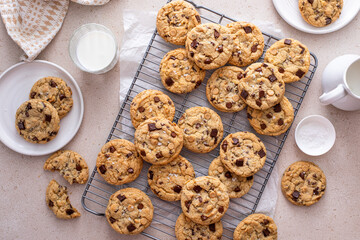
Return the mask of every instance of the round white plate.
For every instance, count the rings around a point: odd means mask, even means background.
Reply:
[[[55,152],[65,146],[76,134],[81,124],[84,110],[84,105],[81,90],[72,76],[65,70],[59,66],[53,63],[45,61],[38,60],[30,63],[19,63],[14,65],[1,74],[0,79],[0,139],[6,146],[15,151],[22,154],[34,156],[44,155]],[[73,106],[71,110],[60,122],[60,129],[56,137],[51,141],[45,144],[37,144],[29,143],[20,136],[16,130],[15,125],[15,114],[19,106],[24,102],[28,100],[30,91],[34,83],[42,77],[53,76],[62,78],[72,90]]]
[[[358,13],[360,9],[360,0],[343,0],[344,4],[340,17],[336,21],[329,25],[325,27],[319,28],[313,26],[307,23],[302,17],[299,10],[298,4],[298,0],[273,0],[273,3],[276,9],[279,14],[288,24],[297,29],[304,32],[315,34],[323,34],[333,32],[338,30],[347,25]]]

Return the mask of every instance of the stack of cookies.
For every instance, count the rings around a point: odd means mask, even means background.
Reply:
[[[18,109],[15,116],[16,120],[15,125],[17,131],[25,140],[31,143],[35,143],[44,144],[50,141],[56,137],[60,128],[60,119],[66,116],[71,109],[73,105],[72,93],[71,88],[67,85],[65,81],[57,77],[46,77],[37,81],[33,86],[29,94],[30,100],[23,103]]]

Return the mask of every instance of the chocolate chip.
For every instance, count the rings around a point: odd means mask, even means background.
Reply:
[[[247,34],[252,32],[252,28],[249,26],[245,26],[247,27],[243,27],[244,30]]]
[[[172,86],[174,83],[174,82],[171,77],[167,77],[169,78],[166,78],[165,82],[168,86]]]
[[[256,105],[260,107],[261,107],[262,103],[261,100],[257,99],[259,100],[256,100]]]
[[[235,161],[236,166],[240,167],[244,165],[244,160],[242,159],[238,159],[237,161],[236,159],[236,163]]]
[[[254,118],[248,113],[247,114],[247,118],[251,120],[252,119]]]
[[[320,187],[316,187],[313,191],[313,195],[319,195],[319,190],[318,192],[319,188]]]
[[[261,158],[265,157],[266,155],[265,151],[262,149],[258,152],[258,154],[260,157]]]
[[[227,102],[226,105],[226,106],[228,109],[232,108],[232,104],[233,105],[231,102]]]
[[[238,145],[239,143],[239,139],[237,138],[232,138],[232,141],[234,145]]]
[[[25,126],[24,121],[19,121],[18,124],[18,128],[21,130],[25,130]]]
[[[236,192],[240,192],[241,190],[239,186],[238,186],[233,190]]]
[[[47,114],[45,114],[45,121],[47,122],[51,122],[52,116]]]
[[[227,149],[228,144],[226,140],[224,140],[221,147],[222,147],[223,151],[225,151],[226,153]]]
[[[54,88],[55,87],[58,85],[52,80],[51,79],[49,85]]]
[[[209,58],[208,58],[204,61],[205,64],[209,64],[213,61]]]
[[[302,49],[301,50],[300,54],[303,54],[305,50],[305,48],[300,45],[298,46]]]
[[[53,207],[54,205],[54,204],[50,199],[48,205],[49,207]]]
[[[149,179],[152,180],[153,180],[154,173],[152,173],[154,172],[150,170],[149,173]]]
[[[214,31],[214,36],[216,40],[220,35],[220,34],[215,28]]]
[[[146,156],[146,152],[143,150],[142,149],[140,153],[142,156]]]
[[[189,209],[192,202],[192,200],[189,200],[185,202],[186,209],[187,207]]]
[[[273,107],[274,112],[281,112],[281,105],[280,104],[281,103],[277,104]]]
[[[145,108],[142,106],[141,105],[138,109],[138,111],[142,113],[143,112],[145,111]]]
[[[114,217],[109,217],[109,221],[111,222],[112,225],[115,221],[116,223],[116,219],[112,218]]]
[[[50,135],[51,136],[57,135],[57,132],[51,132]]]
[[[286,71],[281,67],[280,66],[278,70],[280,73],[284,73]]]
[[[269,113],[265,116],[270,119],[271,118],[273,117],[271,113]]]
[[[291,44],[292,41],[289,39],[285,39],[284,42],[284,44],[288,45],[292,45]]]
[[[194,186],[193,190],[197,193],[198,193],[203,189],[199,186],[197,185],[195,186]]]
[[[284,122],[282,118],[281,117],[278,121],[278,125],[280,126],[284,124]]]
[[[251,52],[256,52],[257,50],[258,44],[256,44],[251,47]]]
[[[277,80],[276,76],[273,74],[272,74],[267,78],[272,82],[273,82]]]
[[[171,137],[175,138],[177,135],[175,132],[171,132]]]
[[[194,57],[194,52],[190,51],[190,56],[193,57]],[[193,69],[194,69],[194,68],[193,67]]]
[[[211,224],[209,225],[209,229],[210,231],[215,232],[216,231],[215,224],[214,222],[213,224]]]
[[[220,53],[224,52],[223,51],[223,45],[219,45],[216,50]]]
[[[222,206],[221,205],[218,209],[219,212],[222,213],[224,212],[224,207]]]
[[[261,123],[260,126],[262,130],[266,129],[267,127],[267,125],[263,123]]]
[[[160,98],[158,97],[154,97],[154,102],[156,102],[156,103],[160,101]]]
[[[133,152],[128,152],[130,153],[126,154],[127,159],[128,158],[132,156],[133,154]]]
[[[179,193],[181,192],[182,188],[183,187],[179,185],[175,185],[173,188],[174,192]]]
[[[307,1],[311,4],[313,4],[314,0],[309,0]]]
[[[218,132],[218,130],[216,129],[212,129],[210,135],[210,136],[214,138],[215,137],[217,136]]]
[[[196,82],[196,87],[195,85],[196,88],[200,86],[202,82],[201,80],[200,80]]]
[[[26,111],[27,111],[31,109],[32,109],[32,107],[31,103],[28,103],[26,107]]]
[[[329,25],[332,21],[332,19],[328,17],[326,19],[326,25]]]
[[[60,101],[64,99],[65,98],[67,97],[63,94],[61,94],[60,93],[59,98]]]
[[[137,207],[137,208],[141,210],[142,208],[143,210],[144,206],[142,203],[139,203]]]
[[[33,141],[37,142],[38,140],[38,138],[37,137],[33,137],[32,140]]]
[[[262,68],[260,67],[254,70],[257,72],[262,72]]]
[[[259,98],[261,98],[265,96],[265,92],[262,90],[260,90],[259,93]]]
[[[239,80],[243,78],[245,76],[241,73],[240,72],[237,76],[237,77]]]
[[[206,215],[201,215],[201,220],[205,221],[209,218],[205,216]]]
[[[304,72],[303,71],[299,69],[295,74],[297,75],[295,76],[299,76],[297,77],[302,78],[302,76],[306,73]]]
[[[35,97],[36,93],[37,92],[31,92],[30,97],[32,99]]]
[[[132,168],[128,168],[127,172],[128,170],[128,174],[129,172],[130,174],[134,173],[134,169]]]
[[[196,19],[197,19],[198,23],[201,23],[201,19],[199,15],[195,15]]]
[[[107,170],[105,166],[106,165],[101,165],[99,168],[99,170],[101,174],[105,174]]]
[[[232,178],[232,174],[228,171],[225,173],[225,177],[230,178]]]
[[[304,180],[305,180],[305,177],[306,173],[304,172],[302,172],[298,175]]]
[[[241,96],[243,99],[247,99],[248,95],[249,95],[247,91],[246,90],[242,90],[241,95]]]
[[[116,147],[110,146],[109,151],[112,153],[114,153],[116,149],[114,148]]]
[[[76,164],[76,169],[77,171],[81,171],[82,169],[83,168],[79,165],[81,164]]]
[[[131,222],[127,227],[127,230],[130,232],[134,231],[136,228]]]
[[[197,48],[199,44],[196,39],[192,41],[191,46],[192,48],[196,49]]]
[[[173,56],[170,56],[170,59],[175,60],[177,59]]]
[[[264,236],[266,237],[270,235],[270,230],[269,232],[268,228],[267,228],[262,231]]]
[[[246,178],[248,181],[252,180],[253,178],[253,176],[250,176]]]
[[[159,153],[156,153],[156,158],[158,158],[158,159],[163,157],[162,153],[161,152],[157,152]]]
[[[292,194],[292,196],[295,201],[299,198],[300,194],[296,189]]]
[[[126,196],[121,194],[120,193],[117,197],[121,203],[122,202],[126,199]]]
[[[151,123],[149,124],[148,125],[148,129],[149,131],[153,131],[158,130],[155,123]]]
[[[67,209],[66,212],[67,215],[70,215],[74,213],[75,211],[72,209]]]

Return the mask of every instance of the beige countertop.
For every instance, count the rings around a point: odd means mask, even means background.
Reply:
[[[247,21],[269,21],[274,27],[282,29],[283,35],[298,39],[308,46],[310,50],[316,54],[319,60],[318,69],[295,121],[294,126],[306,115],[319,114],[325,116],[334,124],[337,134],[335,146],[325,155],[318,157],[308,157],[297,148],[294,138],[295,126],[291,130],[277,164],[280,176],[288,165],[298,160],[307,160],[315,162],[323,169],[327,178],[327,189],[322,201],[310,207],[297,207],[288,202],[282,195],[279,187],[277,204],[274,218],[278,227],[279,239],[359,239],[360,208],[358,203],[360,198],[360,163],[359,159],[360,153],[359,140],[360,130],[357,126],[360,119],[360,112],[343,112],[331,106],[320,106],[318,98],[321,94],[321,74],[327,63],[337,56],[348,53],[360,54],[360,19],[359,15],[348,25],[339,31],[324,35],[313,35],[301,32],[289,26],[277,13],[270,0],[218,1],[195,0],[196,2],[217,10],[235,18]],[[60,175],[46,172],[41,167],[48,156],[31,157],[15,153],[0,142],[0,239],[131,239],[114,232],[103,217],[98,217],[85,211],[81,206],[80,200],[85,185],[73,185],[69,190],[73,205],[79,209],[82,215],[79,219],[66,221],[57,219],[44,203],[46,186],[52,178],[58,179],[59,183],[68,185]],[[164,4],[165,0],[144,1],[140,0],[112,0],[109,4],[99,7],[83,6],[71,3],[63,27],[56,37],[38,58],[56,63],[69,71],[77,81],[82,91],[85,104],[84,118],[79,131],[74,138],[65,148],[79,152],[87,161],[91,172],[95,164],[97,153],[105,141],[119,109],[118,95],[119,85],[119,64],[109,73],[102,75],[91,75],[78,70],[70,59],[67,48],[71,34],[80,25],[90,22],[95,22],[103,24],[111,29],[119,39],[122,33],[122,9],[138,9],[156,11]],[[22,50],[7,36],[4,24],[0,23],[0,73],[19,61]],[[145,239],[142,235],[131,238]]]

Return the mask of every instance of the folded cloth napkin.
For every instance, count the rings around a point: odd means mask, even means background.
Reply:
[[[60,29],[67,12],[69,4],[69,0],[0,0],[0,13],[8,33],[13,40],[21,47],[26,54],[20,58],[26,61],[33,61],[40,53],[52,40]],[[111,0],[73,0],[71,1],[86,5],[103,5]]]

